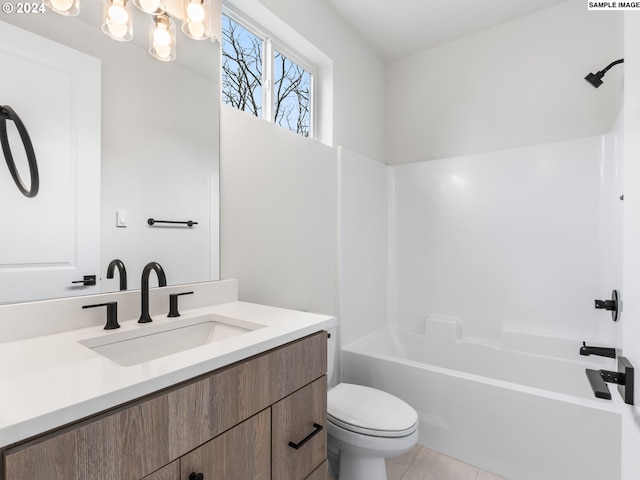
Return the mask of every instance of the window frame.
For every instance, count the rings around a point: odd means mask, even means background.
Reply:
[[[262,86],[262,113],[260,118],[306,138],[316,139],[317,111],[318,94],[317,89],[317,79],[319,68],[303,56],[293,50],[286,44],[244,15],[228,5],[223,5],[222,13],[261,40],[263,45]],[[274,96],[274,55],[276,51],[305,70],[310,74],[309,117],[309,135],[307,136],[276,123],[274,112],[275,101]],[[221,38],[221,45],[225,40]]]

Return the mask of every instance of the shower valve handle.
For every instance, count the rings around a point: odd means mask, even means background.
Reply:
[[[598,309],[604,309],[608,311],[612,311],[616,309],[616,302],[613,300],[595,300],[595,308]]]
[[[604,310],[611,311],[611,315],[614,322],[618,320],[620,313],[622,309],[619,292],[617,290],[613,290],[611,299],[607,300],[595,300],[595,308]]]

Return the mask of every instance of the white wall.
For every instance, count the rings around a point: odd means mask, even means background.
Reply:
[[[391,63],[388,68],[387,108],[387,164],[398,164],[585,137],[610,131],[621,105],[622,68],[616,67],[606,75],[604,84],[597,91],[583,79],[588,72],[596,72],[622,56],[618,39],[618,14],[610,12],[588,12],[584,0],[571,0],[563,4]]]
[[[127,268],[130,288],[139,288],[142,267],[149,261],[159,261],[164,267],[169,285],[218,279],[217,212],[210,205],[212,195],[217,202],[217,177],[219,156],[218,61],[216,44],[193,42],[181,34],[177,62],[165,63],[153,59],[146,50],[147,37],[142,22],[149,19],[144,16],[135,18],[134,23],[144,35],[137,35],[134,43],[123,43],[111,40],[95,25],[86,22],[95,20],[87,7],[79,17],[68,18],[51,12],[31,15],[3,15],[3,20],[101,59],[102,86],[101,212],[95,212],[101,218],[101,271],[103,291],[118,290],[118,278],[106,280],[107,263],[114,258],[122,258]],[[196,228],[150,228],[145,222],[150,217],[167,220],[192,220],[200,222]],[[127,209],[129,227],[116,229],[116,209]],[[200,55],[196,69],[186,63],[193,55]]]
[[[221,274],[223,278],[239,278],[239,299],[254,302],[307,311],[337,313],[337,161],[333,149],[228,106],[222,104],[221,142]]]
[[[339,314],[341,321],[341,340],[344,346],[387,325],[388,234],[390,229],[387,220],[387,189],[388,167],[365,156],[341,146],[339,152],[339,255],[340,291]]]
[[[118,276],[108,281],[105,275],[107,263],[116,257],[123,260],[129,273],[130,288],[139,288],[142,269],[149,261],[159,261],[166,272],[168,284],[179,284],[219,279],[217,248],[212,249],[211,244],[217,244],[218,234],[217,216],[219,152],[219,84],[176,65],[167,68],[164,62],[155,61],[146,51],[135,49],[117,51],[112,58],[103,57],[103,91],[107,101],[103,102],[102,197],[102,254],[103,278],[107,291],[117,289]],[[150,218],[174,221],[192,220],[198,222],[194,227],[150,227],[146,221]],[[128,224],[126,228],[116,228],[116,212],[119,208],[127,210]],[[213,56],[209,59],[213,64],[217,57]]]
[[[395,324],[414,330],[423,330],[427,316],[447,316],[459,319],[464,337],[491,343],[500,341],[500,328],[505,324],[536,330],[577,336],[611,343],[615,342],[615,327],[608,313],[594,310],[594,298],[609,298],[611,290],[620,287],[620,257],[601,256],[619,241],[621,226],[609,232],[609,236],[599,234],[602,218],[622,209],[619,187],[615,183],[616,161],[614,137],[610,135],[457,157],[394,167],[393,221],[395,225],[394,272],[396,305]]]
[[[326,2],[314,0],[258,0],[265,6],[328,56],[333,62],[332,80],[333,84],[333,145],[344,145],[373,159],[384,162],[386,143],[385,106],[385,63],[348,25]]]
[[[221,111],[221,278],[239,278],[239,299],[280,306],[333,314],[338,314],[338,179],[337,148],[308,139],[224,105]],[[385,64],[349,28],[326,3],[307,0],[251,0],[233,3],[237,7],[244,6],[247,16],[266,7],[280,20],[284,21],[294,32],[314,45],[331,61],[332,135],[334,145],[339,143],[379,161],[384,160],[385,142],[384,102],[375,100],[384,98]]]

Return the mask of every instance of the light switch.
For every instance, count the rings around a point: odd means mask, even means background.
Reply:
[[[120,209],[116,211],[116,227],[124,228],[127,227],[127,211],[122,209]]]

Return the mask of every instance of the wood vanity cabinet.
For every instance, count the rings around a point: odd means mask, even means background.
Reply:
[[[326,331],[312,335],[199,377],[7,449],[3,453],[2,480],[198,480],[322,480],[326,479]]]

